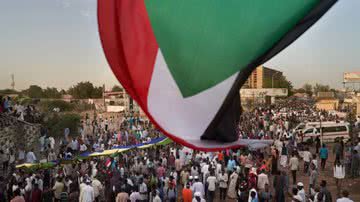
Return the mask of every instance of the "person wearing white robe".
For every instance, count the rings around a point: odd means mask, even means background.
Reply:
[[[86,180],[86,184],[83,186],[81,186],[79,201],[80,202],[94,202],[95,200],[95,195],[93,187],[89,184],[91,184],[90,180]]]
[[[238,178],[238,174],[234,171],[230,176],[230,183],[229,183],[227,196],[232,199],[235,199],[237,197],[236,190],[236,185]]]

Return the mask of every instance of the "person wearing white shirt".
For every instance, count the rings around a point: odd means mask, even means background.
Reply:
[[[193,202],[206,202],[205,198],[204,200],[200,192],[195,192],[194,197],[192,201]]]
[[[55,140],[51,135],[49,138],[50,149],[54,149],[55,145]]]
[[[81,188],[80,193],[79,201],[82,202],[93,202],[95,201],[95,197],[94,188],[89,184],[91,184],[90,180],[86,180],[85,185]]]
[[[337,194],[340,195],[341,189],[342,181],[345,177],[345,168],[338,159],[335,163],[334,168],[334,176],[337,188]]]
[[[103,186],[99,180],[95,178],[93,178],[92,183],[92,184],[94,191],[94,196],[96,200],[100,195],[101,191],[103,190]]]
[[[35,155],[32,151],[29,151],[26,155],[26,162],[29,163],[34,163],[37,159]]]
[[[195,176],[195,182],[192,186],[192,188],[191,188],[193,193],[199,192],[200,194],[201,192],[201,196],[202,198],[205,194],[204,186],[202,182],[199,182],[199,177],[197,176]]]
[[[306,196],[303,183],[301,182],[300,181],[297,185],[298,191],[298,195],[301,196],[302,200],[302,202],[306,202]]]
[[[208,184],[208,202],[213,202],[215,196],[215,192],[217,180],[215,176],[214,171],[212,171],[211,170],[210,175],[206,180],[206,181]]]
[[[337,201],[335,202],[355,202],[349,198],[349,194],[347,190],[343,190],[342,195],[344,197],[337,199]]]
[[[257,184],[259,191],[261,191],[265,190],[265,184],[269,184],[269,182],[268,175],[265,174],[263,170],[261,170],[259,175],[258,176],[258,184]]]
[[[136,202],[141,200],[141,197],[139,192],[137,191],[133,191],[130,196],[130,201],[132,202]]]
[[[84,152],[87,151],[87,147],[84,143],[80,145],[80,152]]]
[[[227,185],[228,181],[228,175],[225,171],[225,169],[222,169],[222,172],[218,175],[218,179],[220,192],[220,198],[221,200],[225,200],[226,196]]]
[[[204,163],[204,164],[201,169],[201,173],[203,174],[203,179],[202,177],[203,181],[204,185],[206,182],[206,177],[209,172],[209,164],[208,163]]]
[[[303,152],[304,168],[304,173],[308,173],[311,160],[312,155],[309,150],[309,148],[306,148],[304,152]]]

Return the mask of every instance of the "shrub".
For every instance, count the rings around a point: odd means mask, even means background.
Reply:
[[[71,113],[55,113],[50,117],[48,117],[48,118],[44,125],[50,130],[50,134],[55,136],[56,137],[63,137],[65,128],[69,128],[70,130],[70,135],[78,135],[81,119],[81,117],[79,114]]]
[[[44,100],[40,102],[40,108],[45,111],[50,112],[54,110],[55,108],[59,108],[60,110],[60,112],[65,112],[72,111],[74,109],[74,105],[70,103],[66,102],[62,100]]]

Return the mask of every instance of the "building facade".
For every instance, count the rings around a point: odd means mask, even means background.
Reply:
[[[280,79],[283,75],[284,74],[280,71],[265,67],[261,65],[256,68],[251,74],[243,86],[243,88],[253,88],[257,89],[268,88],[273,88],[279,85]]]

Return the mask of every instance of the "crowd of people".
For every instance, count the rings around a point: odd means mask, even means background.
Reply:
[[[19,120],[24,121],[31,123],[33,123],[38,122],[38,121],[40,117],[40,113],[36,110],[35,106],[30,104],[26,105],[23,105],[18,102],[13,100],[10,96],[6,96],[4,97],[0,96],[0,115],[4,114],[15,117]]]
[[[181,201],[186,202],[221,201],[256,202],[285,201],[304,202],[308,201],[319,202],[329,202],[335,200],[342,202],[351,201],[349,192],[342,185],[344,178],[355,178],[359,177],[360,145],[356,142],[339,139],[330,149],[317,138],[312,145],[302,143],[301,134],[293,130],[298,123],[320,119],[332,121],[344,121],[338,117],[314,109],[312,102],[296,99],[290,99],[269,107],[259,107],[242,115],[238,128],[239,138],[262,139],[274,139],[273,146],[253,149],[243,148],[213,152],[199,152],[174,143],[164,146],[156,146],[143,149],[132,149],[115,155],[81,159],[74,157],[82,153],[92,151],[101,151],[115,147],[145,143],[162,135],[147,119],[129,115],[85,115],[79,136],[74,136],[69,129],[64,129],[64,137],[60,139],[53,138],[48,130],[43,130],[39,143],[41,154],[36,154],[32,151],[20,151],[13,155],[13,163],[33,163],[41,161],[58,162],[50,168],[36,169],[16,169],[12,166],[3,167],[3,174],[0,178],[0,201],[26,202],[49,201],[70,201],[91,202],[95,201],[138,202],[149,202]],[[330,179],[320,180],[320,175],[327,171],[333,173],[337,188],[337,193],[332,193],[327,189]],[[333,154],[335,161],[331,166],[327,160]],[[299,176],[304,176],[301,182]],[[9,150],[13,147],[1,149]]]

